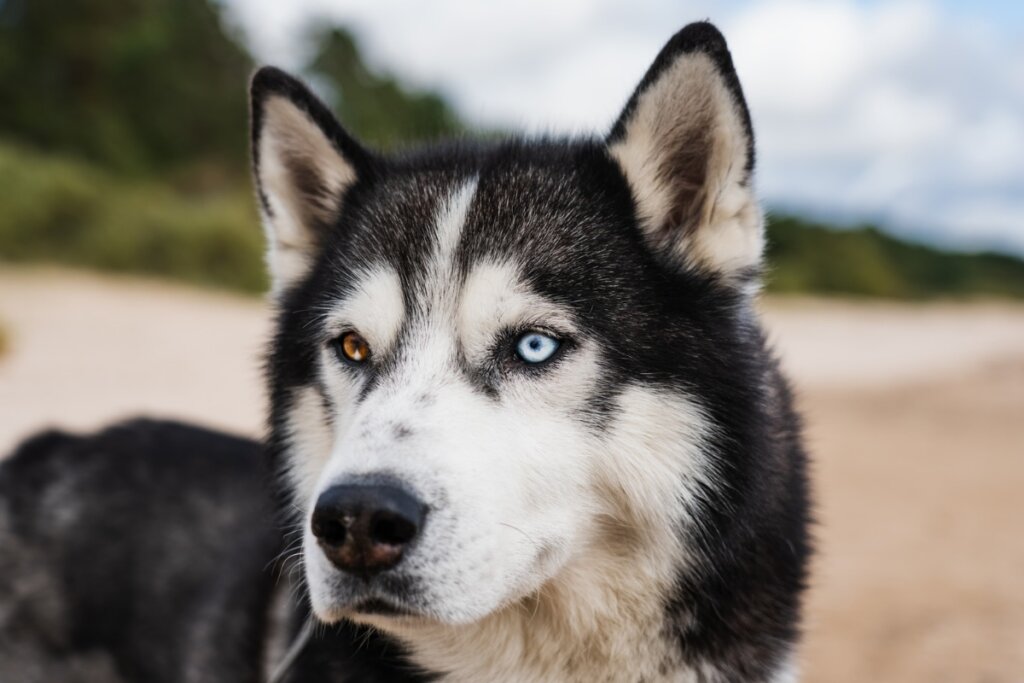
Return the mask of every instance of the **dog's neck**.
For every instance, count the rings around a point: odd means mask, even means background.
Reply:
[[[666,628],[665,597],[673,579],[670,568],[679,564],[667,555],[678,543],[666,538],[660,550],[648,548],[649,553],[609,553],[607,546],[570,564],[538,592],[467,626],[450,626],[407,623],[387,628],[409,648],[414,663],[429,671],[446,672],[442,680],[452,683],[491,680],[524,681],[636,681],[687,680],[678,644],[672,642]]]

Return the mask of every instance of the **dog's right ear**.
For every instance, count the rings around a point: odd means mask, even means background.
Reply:
[[[327,232],[336,226],[347,191],[369,170],[370,156],[342,127],[324,104],[302,83],[277,68],[265,67],[258,70],[251,81],[251,153],[254,175],[267,241],[267,261],[274,293],[279,293],[307,274]]]
[[[747,107],[724,36],[708,22],[697,22],[684,27],[665,45],[631,97],[607,139],[610,154],[619,165],[631,189],[640,225],[649,245],[668,262],[718,275],[723,281],[743,285],[753,284],[759,271],[764,243],[763,216],[752,183],[754,160],[753,132]]]

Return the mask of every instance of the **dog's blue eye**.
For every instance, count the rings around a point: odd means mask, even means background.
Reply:
[[[560,342],[556,339],[538,332],[529,332],[519,337],[516,343],[516,352],[520,359],[529,364],[538,364],[550,359],[559,348]]]

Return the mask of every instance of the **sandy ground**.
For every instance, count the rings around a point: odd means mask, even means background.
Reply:
[[[1024,307],[1001,304],[943,304],[922,306],[786,300],[765,304],[769,330],[798,387],[814,458],[819,548],[808,604],[803,662],[805,680],[828,682],[1024,682]],[[0,324],[7,329],[9,351],[0,361],[0,451],[5,451],[20,437],[46,424],[88,429],[125,414],[148,413],[190,419],[258,436],[264,404],[258,358],[268,332],[267,314],[261,302],[151,283],[58,271],[7,269],[0,273]]]

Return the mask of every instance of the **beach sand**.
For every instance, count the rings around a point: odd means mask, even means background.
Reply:
[[[990,683],[1024,681],[1024,306],[998,303],[901,304],[834,300],[769,299],[762,305],[771,337],[796,385],[813,460],[818,550],[809,592],[801,659],[805,680],[831,683],[976,681]],[[269,311],[262,301],[155,282],[53,269],[4,268],[0,275],[0,324],[6,331],[8,349],[0,361],[0,452],[7,452],[20,438],[46,425],[88,430],[122,416],[145,414],[186,419],[257,437],[261,434],[264,403],[260,364],[269,329]]]

